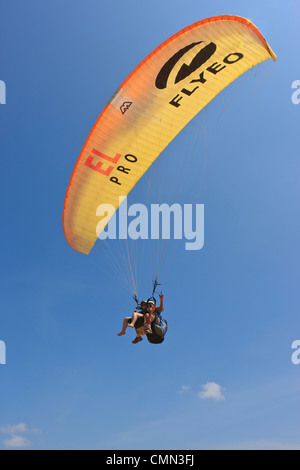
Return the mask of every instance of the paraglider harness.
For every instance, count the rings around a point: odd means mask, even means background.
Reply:
[[[157,302],[155,297],[154,297],[157,286],[162,285],[156,281],[158,280],[156,279],[155,278],[153,289],[152,295],[147,301],[147,306],[149,307],[150,302],[153,302],[155,305],[156,307]],[[141,306],[138,299],[137,294],[134,294],[133,298],[137,304],[137,307],[140,308],[141,308]]]
[[[164,341],[164,337],[167,330],[167,324],[166,320],[163,320],[164,324],[164,329],[159,326],[155,324],[155,322],[152,323],[152,334],[147,334],[147,338],[150,343],[155,344],[159,344],[163,342]],[[155,304],[154,305],[156,306],[157,302],[155,297],[154,297],[157,286],[162,284],[157,283],[157,279],[155,279],[153,289],[152,295],[147,301],[147,307],[151,306],[150,305],[150,302]],[[133,297],[137,304],[138,308],[141,308],[141,306],[138,299],[136,293]]]

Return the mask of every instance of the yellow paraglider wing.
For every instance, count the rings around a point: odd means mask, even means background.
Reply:
[[[96,241],[99,230],[99,222],[104,213],[96,210],[101,205],[106,204],[117,210],[120,203],[120,197],[126,196],[163,150],[190,120],[222,90],[247,70],[259,63],[270,58],[277,58],[257,28],[249,20],[236,16],[226,15],[209,18],[189,26],[170,38],[150,54],[129,76],[114,95],[97,120],[82,150],[72,175],[66,195],[63,216],[63,225],[66,238],[71,247],[80,252],[88,254]]]

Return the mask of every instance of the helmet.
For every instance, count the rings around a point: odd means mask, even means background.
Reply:
[[[148,306],[151,305],[151,304],[156,306],[156,301],[155,297],[150,297],[147,301]]]

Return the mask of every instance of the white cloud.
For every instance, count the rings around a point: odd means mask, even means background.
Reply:
[[[26,438],[22,436],[14,435],[12,435],[11,438],[4,440],[4,443],[5,447],[20,448],[28,447],[31,445],[31,441],[30,441]]]
[[[20,423],[16,425],[9,425],[1,426],[0,428],[0,432],[4,434],[10,434],[23,433],[30,432],[30,431],[25,423]]]
[[[191,387],[187,385],[183,385],[179,391],[178,392],[179,394],[183,394],[191,391]]]
[[[31,445],[31,441],[23,436],[21,434],[32,433],[36,433],[40,431],[37,429],[31,429],[24,423],[20,423],[15,425],[11,425],[9,424],[4,426],[0,426],[0,433],[11,436],[7,439],[5,439],[3,443],[5,447],[20,448],[27,447]]]
[[[226,390],[218,384],[213,382],[209,382],[202,386],[202,390],[198,393],[199,398],[204,399],[211,399],[216,401],[225,400],[225,396],[223,395],[222,391]]]

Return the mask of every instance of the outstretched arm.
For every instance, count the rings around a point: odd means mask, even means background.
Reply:
[[[160,297],[160,305],[157,310],[159,311],[160,314],[164,309],[164,294],[165,293],[161,292]]]

